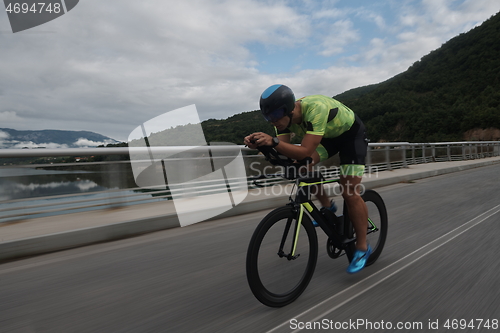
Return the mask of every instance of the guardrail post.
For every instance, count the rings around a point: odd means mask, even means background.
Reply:
[[[415,147],[414,145],[410,146],[412,147],[412,163],[415,164],[416,164],[415,153]]]
[[[449,143],[447,146],[447,151],[448,161],[449,161],[453,160],[451,158],[451,149]]]
[[[403,166],[404,168],[408,168],[408,163],[406,157],[406,145],[404,145],[402,146],[403,156]]]
[[[435,145],[432,145],[431,148],[431,160],[432,162],[436,162],[436,149]]]
[[[371,166],[371,148],[369,144],[367,148],[366,163],[365,161],[366,165],[367,166]]]
[[[107,188],[122,188],[121,183],[120,185],[121,180],[116,169],[116,164],[104,164],[101,169],[101,171],[103,182]],[[120,207],[123,203],[114,201],[111,199],[112,195],[108,193],[108,203],[111,208],[116,208]]]
[[[462,144],[462,159],[465,160],[466,160],[466,159],[465,144]]]
[[[385,151],[386,165],[388,170],[392,170],[392,168],[390,160],[390,146],[386,146]]]
[[[425,153],[425,145],[422,145],[422,153],[423,163],[427,163],[427,161]]]

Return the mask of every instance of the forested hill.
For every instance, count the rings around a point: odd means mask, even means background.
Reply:
[[[16,130],[8,128],[0,128],[0,149],[5,148],[69,148],[92,147],[105,144],[113,144],[118,142],[118,141],[94,132],[86,131],[51,130]]]
[[[500,13],[467,33],[455,37],[436,50],[425,56],[406,71],[382,83],[350,90],[334,97],[350,107],[362,118],[369,130],[369,135],[372,141],[399,141],[424,142],[462,140],[500,140]]]
[[[438,49],[425,56],[406,71],[384,82],[351,90],[334,97],[353,109],[363,120],[367,126],[371,142],[386,141],[433,142],[440,141],[472,140],[500,140],[500,12],[473,30],[453,38]],[[236,115],[224,120],[207,120],[202,123],[207,142],[231,142],[242,144],[244,136],[255,131],[273,132],[271,126],[265,122],[259,111],[253,111]]]
[[[267,122],[266,122],[259,110],[255,111],[240,113],[223,120],[210,119],[201,123],[207,142],[228,142],[240,144],[243,144],[243,138],[253,132],[265,132],[269,134],[274,134],[274,128]]]

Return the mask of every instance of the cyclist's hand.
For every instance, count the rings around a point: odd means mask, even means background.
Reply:
[[[259,146],[272,146],[273,142],[272,141],[272,137],[266,133],[258,132],[245,137],[244,142],[249,148],[255,149]]]
[[[250,143],[253,143],[256,147],[259,146],[272,146],[273,144],[273,137],[268,134],[260,132],[255,133],[251,134],[246,138],[250,137]]]
[[[250,135],[244,138],[244,144],[248,147],[252,149],[257,149],[258,146],[253,138],[252,139],[253,134]]]

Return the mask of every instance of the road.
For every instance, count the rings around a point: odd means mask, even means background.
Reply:
[[[309,332],[321,332],[323,328],[339,328],[338,332],[383,331],[401,324],[409,329],[401,331],[447,331],[445,324],[465,324],[454,320],[466,320],[467,327],[459,332],[498,331],[500,316],[500,260],[499,256],[500,218],[500,166],[496,165],[377,189],[384,199],[388,208],[390,228],[385,249],[377,263],[354,275],[345,274],[347,260],[343,257],[333,260],[326,255],[324,237],[320,237],[320,254],[315,274],[309,286],[297,301],[287,307],[275,309],[261,305],[252,295],[247,284],[245,272],[246,249],[252,233],[265,211],[177,228],[129,239],[79,248],[21,260],[0,265],[0,332],[289,332],[316,323],[316,329],[303,330]]]

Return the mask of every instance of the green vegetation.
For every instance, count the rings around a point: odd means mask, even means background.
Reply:
[[[160,146],[164,145],[175,146],[199,146],[201,141],[210,143],[215,142],[243,144],[243,138],[251,133],[259,131],[274,134],[274,130],[272,126],[266,122],[259,111],[252,111],[235,115],[227,119],[223,120],[210,119],[202,122],[201,125],[203,130],[204,138],[192,134],[199,132],[199,128],[191,124],[179,126],[156,133],[151,134],[148,139],[150,146]],[[133,141],[130,146],[137,145]]]
[[[371,141],[400,141],[423,142],[463,140],[500,140],[500,83],[500,14],[498,14],[466,34],[459,35],[424,57],[405,72],[380,84],[350,90],[334,97],[350,107],[361,117],[367,126]]]
[[[212,119],[202,122],[202,126],[207,142],[229,142],[239,144],[243,144],[243,138],[248,135],[255,132],[263,132],[271,135],[275,135],[273,126],[266,121],[259,110],[255,111],[247,112],[235,115],[225,120],[218,120]]]

